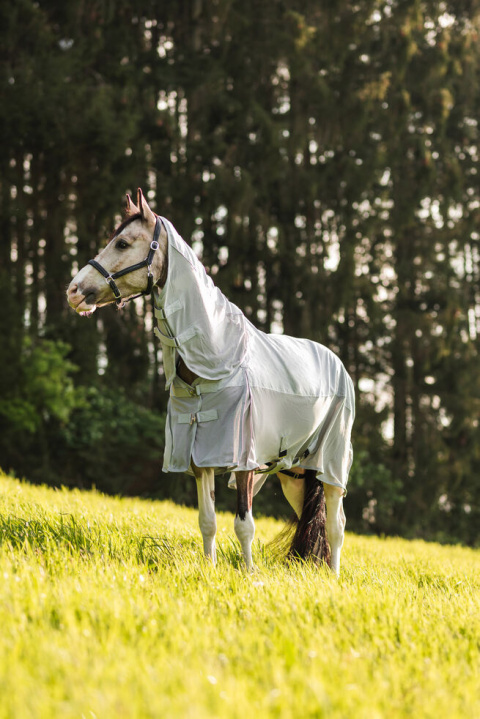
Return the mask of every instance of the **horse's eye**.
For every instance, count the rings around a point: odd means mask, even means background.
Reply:
[[[116,242],[116,249],[123,250],[129,247],[128,243],[124,240],[121,239]]]

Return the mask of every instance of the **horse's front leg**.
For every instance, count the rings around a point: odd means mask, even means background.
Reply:
[[[215,566],[216,563],[216,549],[215,544],[216,528],[215,501],[215,481],[213,468],[199,468],[193,465],[193,469],[197,485],[199,513],[199,525],[202,536],[205,556],[211,560]]]
[[[255,526],[252,513],[253,495],[253,487],[254,471],[241,471],[236,473],[237,493],[237,510],[234,522],[234,527],[236,535],[240,542],[243,556],[247,567],[249,571],[253,569],[252,553],[252,547],[255,531]]]

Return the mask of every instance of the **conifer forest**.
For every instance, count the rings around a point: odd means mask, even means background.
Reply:
[[[353,438],[355,457],[346,501],[347,529],[480,545],[480,177],[479,173],[480,61],[480,2],[413,0],[127,0],[0,0],[0,467],[32,482],[196,502],[195,482],[187,476],[161,474],[166,403],[160,347],[152,332],[151,298],[142,298],[119,310],[113,304],[87,319],[75,315],[66,303],[65,290],[73,274],[101,249],[122,217],[126,194],[141,186],[154,211],[169,218],[202,259],[217,285],[261,330],[311,338],[338,352],[354,381],[358,406]],[[274,477],[254,500],[257,513],[280,514],[288,512]],[[219,508],[234,506],[225,481],[217,480]]]

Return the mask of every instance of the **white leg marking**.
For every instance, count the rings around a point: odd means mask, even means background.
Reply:
[[[338,577],[340,570],[340,559],[344,538],[344,532],[346,520],[343,508],[343,489],[335,486],[324,483],[324,490],[326,503],[327,517],[326,525],[327,535],[331,551],[331,567]]]
[[[305,480],[303,476],[295,479],[279,473],[278,476],[280,480],[283,493],[288,502],[295,512],[298,518],[300,518],[303,508],[305,492]]]
[[[236,535],[240,542],[243,556],[246,564],[247,570],[249,571],[253,570],[252,550],[252,545],[255,533],[255,525],[251,509],[245,512],[245,518],[241,519],[237,514],[234,521],[234,528]]]
[[[214,480],[214,472],[213,468],[198,468],[194,467],[195,477],[196,477],[199,509],[199,525],[203,540],[204,550],[205,556],[212,561],[215,566],[216,563],[216,549],[215,545],[216,527]]]

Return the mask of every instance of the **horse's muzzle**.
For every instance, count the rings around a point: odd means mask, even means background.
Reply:
[[[71,308],[75,310],[78,313],[92,313],[96,308],[96,304],[97,292],[94,288],[88,287],[84,289],[82,286],[74,281],[72,281],[67,290],[67,300]]]

